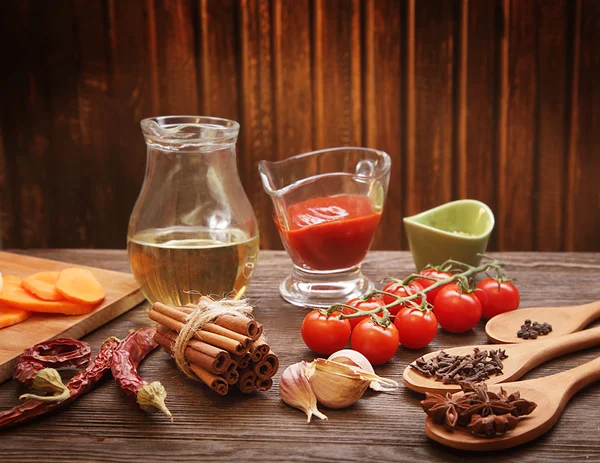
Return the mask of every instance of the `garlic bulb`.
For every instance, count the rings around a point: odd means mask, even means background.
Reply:
[[[370,380],[365,378],[351,367],[343,364],[318,358],[309,365],[306,371],[306,375],[310,381],[310,385],[319,403],[327,407],[336,409],[347,407],[353,404],[361,398],[369,385]]]
[[[375,375],[375,372],[372,366],[366,357],[359,352],[351,349],[343,349],[332,354],[327,360],[332,361],[360,369],[364,373]],[[388,392],[394,390],[398,387],[398,383],[395,381],[377,376],[377,378],[371,381],[369,387],[375,391]]]
[[[308,417],[307,422],[311,422],[312,414],[320,418],[327,421],[327,416],[320,412],[317,408],[316,397],[312,389],[306,374],[307,366],[306,362],[302,361],[288,367],[283,373],[280,380],[279,389],[282,400],[289,405],[304,411]]]

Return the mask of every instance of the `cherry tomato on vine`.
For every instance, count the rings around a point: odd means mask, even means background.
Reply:
[[[403,298],[410,296],[422,290],[423,288],[419,283],[411,282],[407,285],[403,285],[395,280],[386,285],[383,289],[384,292],[390,293]],[[388,309],[391,315],[395,315],[404,307],[404,303]],[[392,296],[386,295],[382,295],[383,301],[386,305],[392,303],[397,299]],[[415,304],[420,304],[422,299],[421,297],[414,299]]]
[[[370,319],[366,319],[359,323],[353,331],[351,339],[351,347],[365,356],[372,365],[379,365],[385,363],[391,359],[397,351],[399,343],[399,338],[398,331],[393,324],[383,327],[375,323]]]
[[[484,319],[490,319],[499,314],[517,309],[520,302],[520,294],[517,288],[509,281],[498,281],[492,278],[484,278],[476,287],[480,290],[475,290],[475,294],[478,298],[482,306],[482,314]]]
[[[461,333],[469,330],[476,326],[481,317],[482,309],[480,301],[474,293],[466,293],[458,284],[451,284],[442,288],[436,297],[434,304],[434,312],[437,318],[438,323],[446,330],[452,333]]]
[[[346,304],[361,310],[367,311],[368,310],[373,310],[386,304],[380,297],[374,296],[365,301],[359,298],[355,298],[350,300]],[[346,319],[350,322],[352,331],[359,323],[368,318],[368,316]],[[344,308],[343,311],[344,314],[351,314],[355,313],[352,309]],[[384,314],[381,312],[377,315],[381,317]]]
[[[420,349],[430,344],[437,332],[438,323],[435,314],[429,310],[423,310],[407,307],[400,310],[396,317],[394,324],[398,331],[400,344],[411,349]]]
[[[329,355],[345,347],[350,337],[351,331],[351,326],[349,320],[340,320],[340,313],[331,314],[327,317],[316,310],[307,314],[304,319],[301,326],[301,335],[307,347],[316,353],[324,355]]]
[[[420,272],[421,275],[440,280],[449,278],[453,276],[451,273],[438,270],[434,268],[426,268]],[[429,303],[433,304],[437,296],[443,287],[448,285],[444,285],[431,291],[426,294],[426,298]],[[435,281],[425,278],[414,280],[425,289],[434,284]]]

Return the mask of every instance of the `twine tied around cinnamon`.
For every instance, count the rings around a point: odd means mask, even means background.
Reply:
[[[202,296],[194,307],[195,310],[188,316],[186,322],[179,333],[173,349],[173,354],[177,367],[186,374],[189,378],[196,380],[198,379],[189,366],[185,356],[186,347],[196,331],[201,330],[204,325],[214,321],[222,315],[241,316],[252,318],[252,308],[245,299],[239,300],[224,299],[220,300],[214,300],[206,296]]]

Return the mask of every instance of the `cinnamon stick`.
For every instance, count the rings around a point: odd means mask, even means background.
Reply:
[[[217,359],[197,351],[189,347],[184,350],[184,355],[187,361],[215,374],[222,374],[228,369],[228,363],[218,363]],[[173,356],[174,346],[176,341],[171,338],[164,336],[158,332],[156,332],[154,338],[155,342],[165,349]]]
[[[213,323],[208,323],[202,327],[202,330],[205,331],[217,334],[236,340],[242,344],[246,350],[248,349],[253,341],[252,339],[236,332],[223,327],[217,325]]]
[[[262,379],[258,378],[255,383],[256,387],[257,388],[261,391],[265,391],[269,390],[272,386],[273,382],[271,378],[267,379]]]
[[[239,341],[220,335],[202,330],[196,330],[193,335],[194,338],[225,350],[231,353],[238,354],[244,354],[248,349],[243,346]],[[153,309],[149,313],[149,318],[158,323],[178,332],[180,332],[184,325],[183,323]]]
[[[252,366],[252,370],[255,372],[256,376],[260,379],[267,379],[271,378],[274,374],[272,364],[267,361],[263,360],[258,363],[254,363]]]
[[[198,352],[206,355],[215,359],[214,368],[224,372],[231,361],[231,356],[228,352],[201,341],[194,339],[189,339],[187,347],[188,347]],[[176,343],[178,337],[178,333],[162,325],[158,325],[158,333]]]
[[[262,333],[262,326],[255,320],[241,314],[237,316],[231,315],[223,315],[217,318],[214,322],[214,324],[225,328],[248,337],[253,341],[259,338]],[[177,308],[188,314],[192,314],[196,307],[194,304],[186,304],[186,306]]]
[[[237,385],[241,392],[246,394],[250,393],[254,390],[256,386],[256,382],[257,378],[255,373],[250,368],[246,368],[239,372],[239,379]]]
[[[239,378],[239,373],[236,365],[232,364],[223,375],[223,377],[228,384],[232,385],[238,382]]]
[[[270,363],[272,367],[272,376],[276,373],[277,373],[279,366],[279,360],[276,354],[271,350],[269,350],[269,352],[264,356],[262,361],[265,361]]]
[[[253,341],[257,339],[262,331],[262,327],[259,331],[259,324],[253,319],[243,316],[222,315],[215,320],[215,324],[236,332],[240,333],[252,339]]]
[[[252,343],[250,347],[250,352],[252,356],[252,361],[257,363],[261,361],[264,356],[270,351],[270,347],[262,336],[260,338]]]
[[[226,395],[228,391],[228,384],[223,378],[195,363],[199,359],[193,359],[194,354],[205,355],[186,347],[185,353],[186,359],[190,362],[189,366],[196,376],[213,390],[221,395]],[[160,346],[164,348],[173,356],[173,350],[174,342],[166,337],[157,332],[154,339]],[[191,358],[187,356],[191,354]]]
[[[238,368],[243,369],[248,367],[250,363],[251,359],[251,354],[248,352],[242,355],[231,355],[231,359],[236,361],[238,365]]]
[[[253,341],[248,337],[236,332],[215,324],[211,322],[206,324],[202,328],[203,331],[209,332],[221,335],[238,341],[247,349]],[[171,307],[156,301],[153,306],[152,309],[177,321],[185,324],[188,320],[189,314],[185,310],[191,310],[193,313],[193,309],[189,309],[185,307]]]
[[[198,378],[213,390],[219,394],[225,396],[228,392],[229,388],[228,384],[225,379],[210,372],[194,364],[190,364],[190,368]]]

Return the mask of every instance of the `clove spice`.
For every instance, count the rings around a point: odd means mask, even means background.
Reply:
[[[422,356],[409,366],[418,373],[427,378],[432,378],[445,384],[458,384],[462,382],[473,383],[484,381],[494,375],[499,375],[503,374],[503,365],[502,361],[508,357],[503,349],[485,351],[475,347],[473,354],[461,355],[454,356],[442,351],[436,356],[425,360]]]

